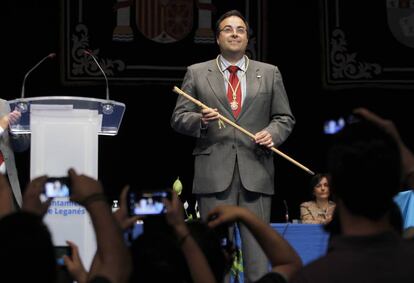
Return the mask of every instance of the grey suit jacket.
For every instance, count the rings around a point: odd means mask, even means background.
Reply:
[[[200,108],[183,96],[179,96],[171,120],[171,126],[177,131],[183,134],[196,137],[197,141],[193,153],[195,157],[195,165],[193,189],[193,193],[212,193],[224,191],[231,183],[237,157],[242,184],[247,190],[267,194],[274,194],[274,163],[271,151],[255,144],[248,136],[228,125],[220,130],[217,122],[210,122],[206,129],[201,128],[201,117]],[[218,112],[254,134],[265,129],[271,134],[276,147],[283,143],[291,132],[295,123],[279,70],[276,66],[251,60],[246,75],[246,95],[241,112],[236,120],[233,115],[226,94],[224,79],[214,60],[189,66],[182,85],[182,90],[212,108],[217,108]]]
[[[15,162],[14,151],[23,151],[29,148],[30,142],[30,135],[18,135],[14,136],[10,134],[6,128],[4,132],[0,139],[0,149],[4,157],[6,167],[6,171],[13,193],[14,198],[17,204],[21,207],[22,201],[22,196],[19,183],[16,166]],[[0,99],[0,117],[6,115],[10,112],[10,108],[6,100]]]

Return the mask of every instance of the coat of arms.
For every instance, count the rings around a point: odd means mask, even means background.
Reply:
[[[391,31],[394,37],[401,43],[409,47],[414,48],[414,1],[406,0],[387,0],[387,14],[388,24]]]
[[[136,27],[144,36],[150,40],[160,43],[171,43],[179,41],[186,37],[192,31],[194,15],[193,16],[194,6],[194,0],[118,0],[115,8],[117,11],[117,25],[113,33],[113,41],[133,41],[134,37],[133,30],[130,26],[134,15]],[[194,41],[197,43],[214,43],[214,33],[211,26],[211,12],[215,9],[210,0],[200,0],[196,1],[198,10],[198,27]],[[136,12],[132,16],[131,11]]]

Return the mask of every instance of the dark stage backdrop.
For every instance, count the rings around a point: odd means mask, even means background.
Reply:
[[[251,24],[250,31],[251,40],[247,52],[249,56],[258,59],[263,59],[266,48],[264,48],[266,32],[267,14],[263,14],[265,2],[252,0],[236,0],[228,1],[206,0],[133,0],[129,1],[73,0],[59,0],[61,7],[61,57],[62,79],[65,84],[70,85],[82,83],[89,84],[93,81],[101,80],[102,76],[94,63],[83,55],[83,49],[89,49],[96,55],[100,57],[100,61],[112,84],[135,84],[150,82],[155,84],[164,83],[179,83],[184,75],[187,66],[195,62],[208,60],[217,56],[217,49],[215,39],[215,21],[217,16],[230,9],[238,9],[243,13]]]
[[[212,42],[211,31],[218,16],[229,9],[236,8],[247,14],[252,25],[253,35],[249,49],[250,56],[279,66],[297,123],[292,134],[280,150],[317,172],[324,171],[326,150],[330,143],[329,138],[322,133],[322,125],[326,119],[349,113],[353,107],[364,106],[394,120],[408,143],[413,144],[414,138],[411,134],[411,90],[413,57],[412,47],[401,34],[396,36],[389,23],[390,12],[395,20],[401,16],[402,28],[410,25],[410,1],[312,1],[299,0],[279,1],[270,0],[246,1],[170,1],[26,0],[18,1],[6,0],[1,13],[3,44],[2,98],[13,99],[19,96],[23,76],[37,61],[51,52],[57,52],[57,60],[46,62],[28,77],[25,96],[67,95],[105,98],[105,88],[103,79],[88,59],[78,53],[84,48],[92,49],[109,74],[111,99],[126,103],[126,113],[118,135],[114,137],[100,137],[99,164],[99,176],[109,197],[115,199],[124,185],[129,183],[140,188],[161,188],[171,186],[178,175],[184,186],[184,199],[194,203],[191,191],[193,170],[192,139],[173,132],[168,123],[177,97],[172,91],[174,84],[179,86],[187,65],[216,57],[218,49]],[[277,155],[276,160],[276,194],[273,199],[272,222],[279,222],[284,220],[284,199],[288,204],[291,218],[299,218],[299,203],[308,199],[309,175]],[[29,179],[29,152],[16,154],[22,184],[26,184]],[[360,68],[356,74],[371,74],[371,79],[348,72],[353,65]],[[407,5],[407,7],[391,11],[391,4]],[[375,72],[376,68],[363,68],[378,64],[380,72]],[[151,12],[158,16],[157,21],[152,21]],[[384,82],[392,77],[392,83]]]
[[[337,88],[367,86],[374,86],[401,88],[414,88],[414,63],[413,59],[414,37],[414,2],[407,0],[363,1],[358,4],[354,1],[336,0],[322,0],[321,5],[321,23],[323,35],[323,51],[324,85],[328,88]]]

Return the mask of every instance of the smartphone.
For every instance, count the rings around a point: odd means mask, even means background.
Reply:
[[[324,127],[323,125],[324,133],[324,134],[331,135],[333,135],[337,133],[343,129],[346,125],[360,122],[360,117],[357,115],[352,114],[348,116],[347,117],[343,116],[336,119],[331,119],[324,122]]]
[[[162,190],[160,191],[130,191],[127,198],[128,208],[128,212],[130,216],[137,216],[135,215],[141,216],[154,215],[165,214],[166,210],[163,200],[164,198],[171,199],[171,190]]]
[[[69,177],[52,177],[47,179],[44,185],[44,195],[49,198],[64,197],[69,197],[70,195],[70,181]]]
[[[230,239],[230,231],[229,224],[223,223],[213,228],[214,233],[216,234],[220,241],[221,246],[224,248],[230,247],[232,245],[232,241]],[[209,222],[215,220],[217,217],[217,215],[214,215],[214,214],[210,216],[207,221]]]
[[[70,256],[72,255],[71,248],[70,246],[56,246],[54,247],[56,262],[58,266],[64,266],[64,261],[63,256],[65,255]]]
[[[324,122],[324,127],[323,125],[324,133],[324,134],[331,135],[338,133],[339,131],[343,129],[346,123],[344,118],[342,117],[341,117],[337,119],[331,119]]]

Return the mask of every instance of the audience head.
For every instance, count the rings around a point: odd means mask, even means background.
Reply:
[[[328,154],[328,168],[331,175],[331,189],[336,201],[340,200],[351,214],[365,217],[372,220],[377,220],[384,216],[392,208],[393,202],[393,196],[398,192],[400,183],[401,169],[400,153],[396,143],[391,136],[377,126],[363,119],[360,119],[348,125],[334,137],[334,144]]]
[[[156,235],[154,232],[146,233],[144,229],[144,233],[134,240],[131,247],[133,262],[133,274],[130,282],[192,282],[190,272],[184,257],[173,233],[164,233]],[[197,221],[189,221],[187,224],[192,236],[199,246],[204,254],[215,277],[217,282],[222,282],[224,277],[230,266],[221,247],[219,239],[212,229],[209,228],[205,223]],[[159,220],[155,222],[161,223]]]
[[[51,238],[50,232],[43,222],[41,217],[32,213],[22,212],[18,212],[6,216],[0,220],[0,276],[6,282],[55,282],[57,269],[55,260],[54,249]]]
[[[394,201],[391,206],[389,214],[389,218],[391,226],[394,230],[394,231],[400,235],[402,235],[404,230],[403,216],[399,207]]]
[[[229,270],[233,262],[232,254],[229,250],[231,243],[226,243],[223,247],[221,241],[221,234],[220,230],[210,228],[205,222],[195,220],[188,222],[188,226],[190,230],[192,236],[200,247],[206,258],[213,273],[215,277],[217,282],[222,282],[225,275]],[[223,225],[227,228],[229,226]]]
[[[324,173],[320,173],[313,176],[312,177],[310,183],[310,191],[315,200],[328,200],[330,196],[330,178],[329,174]]]
[[[133,269],[130,283],[141,282],[145,283],[154,282],[182,282],[185,280],[190,280],[188,268],[186,268],[185,259],[181,253],[178,246],[176,246],[173,236],[166,237],[166,235],[153,236],[144,232],[133,241],[130,248],[132,255]]]

